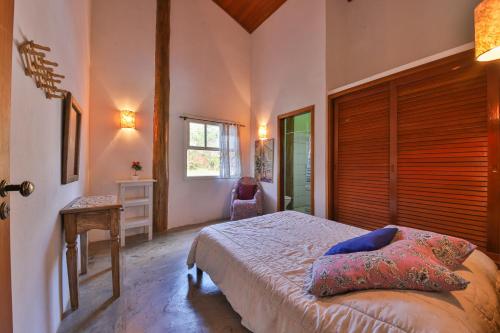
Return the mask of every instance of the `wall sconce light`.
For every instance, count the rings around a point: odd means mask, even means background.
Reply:
[[[121,128],[130,128],[135,129],[135,113],[134,111],[126,110],[121,110],[120,115],[120,122]]]
[[[475,38],[475,54],[477,61],[490,61],[500,59],[500,1],[496,0],[483,0],[480,4],[475,7],[474,14]]]
[[[265,125],[260,125],[258,131],[258,136],[260,140],[264,140],[267,139],[267,126]]]

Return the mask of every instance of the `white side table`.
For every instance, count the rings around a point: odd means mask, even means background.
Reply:
[[[157,181],[154,179],[140,179],[138,180],[119,180],[115,182],[119,185],[119,194],[118,192],[119,202],[123,205],[123,209],[120,215],[120,233],[121,247],[125,246],[125,233],[127,229],[140,227],[144,227],[146,232],[148,233],[148,239],[151,240],[153,233],[153,184]],[[143,215],[131,217],[128,217],[127,212],[127,207],[129,210],[133,207],[143,207]],[[141,194],[137,194],[139,191]]]

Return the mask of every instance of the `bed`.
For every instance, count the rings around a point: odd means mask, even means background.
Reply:
[[[474,251],[457,272],[472,283],[465,290],[446,293],[440,293],[394,290],[372,290],[353,292],[332,297],[316,298],[305,291],[304,282],[313,261],[335,243],[369,232],[359,228],[292,211],[286,211],[243,220],[219,224],[203,228],[193,242],[187,261],[188,267],[196,267],[207,273],[225,295],[235,311],[242,317],[242,324],[253,332],[462,332],[500,332],[500,308],[497,281],[497,268],[493,261],[479,250]]]

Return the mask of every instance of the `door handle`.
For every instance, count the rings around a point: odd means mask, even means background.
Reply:
[[[7,192],[15,191],[19,191],[20,194],[25,197],[29,196],[34,191],[35,187],[33,183],[29,181],[25,181],[20,184],[16,185],[8,185],[6,180],[2,180],[0,183],[0,196],[3,197],[7,196]]]
[[[8,204],[4,202],[3,201],[0,205],[0,220],[4,220],[8,218],[10,214],[10,208]]]

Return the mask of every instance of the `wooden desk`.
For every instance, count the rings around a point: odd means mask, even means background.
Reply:
[[[82,245],[82,274],[85,274],[87,269],[87,231],[93,229],[110,230],[111,247],[113,290],[113,297],[120,297],[120,282],[119,253],[120,249],[119,236],[120,227],[119,224],[120,211],[122,206],[114,195],[107,195],[105,196],[93,196],[77,198],[60,211],[62,217],[65,233],[65,238],[67,245],[66,260],[67,260],[71,307],[75,311],[78,307],[78,287],[77,264],[77,254],[76,239],[78,234],[81,234]]]

